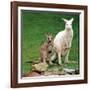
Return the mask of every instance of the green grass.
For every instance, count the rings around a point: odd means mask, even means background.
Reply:
[[[74,18],[73,27],[74,35],[73,39],[72,46],[69,57],[69,59],[74,61],[79,62],[79,15],[77,14],[60,13],[48,12],[41,12],[37,11],[39,12],[31,11],[25,11],[23,10],[21,14],[23,15],[21,15],[22,33],[21,31],[22,35],[21,37],[22,39],[22,68],[23,72],[26,72],[24,73],[31,71],[32,67],[31,69],[31,64],[28,64],[26,63],[27,61],[38,60],[39,56],[39,51],[41,44],[45,41],[46,37],[45,38],[45,33],[52,33],[55,38],[55,35],[62,30],[64,30],[64,20],[63,22],[62,18],[71,19],[72,17]],[[73,68],[77,68],[78,66],[78,64],[74,65],[76,64],[70,64],[65,67]]]

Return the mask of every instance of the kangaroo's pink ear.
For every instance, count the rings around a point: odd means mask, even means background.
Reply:
[[[70,21],[73,22],[74,18],[71,18]]]
[[[69,20],[62,18],[63,21],[66,22]]]

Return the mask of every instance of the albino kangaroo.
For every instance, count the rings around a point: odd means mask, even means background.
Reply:
[[[65,63],[68,63],[68,58],[71,46],[73,37],[73,31],[72,26],[73,18],[69,20],[63,19],[65,23],[65,30],[62,31],[57,34],[54,39],[54,47],[56,52],[58,56],[58,63],[61,64],[62,64],[61,60],[61,56],[65,56]]]
[[[51,58],[53,47],[53,39],[51,34],[47,34],[46,37],[47,37],[47,41],[45,42],[44,43],[41,47],[40,50],[40,56],[41,62],[46,63],[46,61],[48,61],[50,65],[51,61],[50,58]]]

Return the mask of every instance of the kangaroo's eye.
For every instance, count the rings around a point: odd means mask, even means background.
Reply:
[[[48,39],[49,41],[49,38]]]

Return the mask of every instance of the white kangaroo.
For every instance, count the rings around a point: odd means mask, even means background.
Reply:
[[[68,59],[69,54],[72,42],[73,36],[73,34],[72,23],[74,19],[73,18],[69,20],[63,18],[63,19],[65,23],[65,30],[62,31],[57,34],[54,39],[54,47],[56,54],[57,52],[58,58],[58,63],[61,64],[62,64],[61,57],[61,56],[65,56],[65,63],[68,63],[69,62]]]

